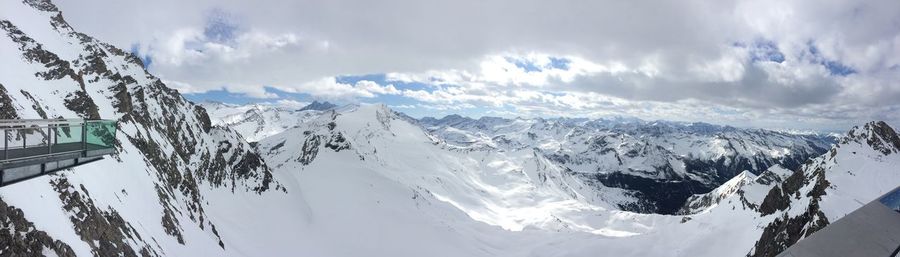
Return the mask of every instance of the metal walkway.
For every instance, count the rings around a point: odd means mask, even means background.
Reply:
[[[880,198],[867,204],[843,217],[819,231],[793,245],[777,256],[782,257],[832,257],[859,256],[892,257],[897,256],[900,251],[900,186]]]
[[[116,122],[108,120],[59,119],[55,120],[21,119],[23,120],[0,120],[0,130],[4,140],[0,154],[0,187],[60,170],[77,166],[101,159],[105,155],[115,153],[116,137]]]

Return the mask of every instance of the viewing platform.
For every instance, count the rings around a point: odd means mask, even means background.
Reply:
[[[111,120],[52,119],[20,119],[16,120],[0,120],[0,133],[5,137],[0,154],[0,187],[60,170],[77,166],[101,159],[105,156],[115,152],[117,123]]]
[[[893,257],[900,256],[900,186],[892,191],[837,220],[810,236],[797,242],[776,257],[830,257],[859,256],[874,256]]]

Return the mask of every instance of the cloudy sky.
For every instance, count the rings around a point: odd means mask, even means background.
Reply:
[[[534,0],[512,1],[483,0],[421,1],[219,1],[57,0],[57,4],[74,28],[138,54],[149,64],[150,71],[192,99],[239,103],[260,102],[292,106],[318,99],[342,103],[381,102],[414,116],[440,116],[454,112],[470,116],[581,117],[632,116],[640,118],[707,122],[753,127],[840,130],[875,118],[900,125],[900,0],[857,1],[777,0],[719,1],[556,1]]]

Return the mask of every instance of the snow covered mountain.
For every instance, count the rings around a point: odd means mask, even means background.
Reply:
[[[500,255],[505,256],[536,255],[586,256],[601,253],[623,256],[772,256],[817,229],[895,187],[900,179],[900,174],[889,167],[900,160],[900,154],[884,155],[876,146],[861,142],[894,142],[890,140],[855,140],[860,131],[886,131],[873,123],[857,129],[821,157],[814,159],[793,172],[776,165],[758,175],[745,171],[709,193],[693,196],[683,209],[684,216],[641,214],[619,210],[620,203],[636,200],[624,189],[588,184],[563,166],[546,158],[539,149],[526,148],[504,151],[488,148],[458,147],[428,132],[402,115],[380,105],[367,106],[349,106],[329,112],[310,122],[261,141],[258,146],[267,162],[277,171],[297,175],[313,216],[327,217],[356,225],[374,223],[408,228],[405,220],[424,228],[415,232],[438,238],[442,243],[419,239],[411,252],[426,251],[418,248],[450,248],[448,256]],[[810,191],[821,187],[822,175],[830,181],[830,199],[815,200],[818,192],[799,199],[783,198],[781,189]],[[368,249],[377,255],[399,255],[392,239],[387,246]],[[826,213],[812,220],[804,216],[811,208]],[[362,241],[377,240],[381,235],[364,234],[357,238]],[[402,232],[389,237],[414,241]],[[479,252],[469,249],[470,244],[486,247]],[[816,207],[818,202],[829,202],[830,209]],[[342,214],[347,212],[365,212],[364,217]],[[471,219],[497,227],[487,229]],[[351,234],[355,227],[337,229]],[[825,167],[817,163],[844,163]],[[339,202],[312,200],[317,198],[330,199]],[[441,227],[455,232],[445,234]],[[332,190],[339,183],[342,190]]]
[[[491,117],[475,119],[451,115],[440,119],[426,117],[415,122],[446,144],[457,148],[509,152],[535,149],[537,154],[560,166],[587,186],[603,190],[610,187],[621,188],[629,200],[617,202],[619,209],[648,213],[674,214],[692,194],[708,192],[743,171],[757,174],[774,165],[780,165],[790,170],[798,168],[802,162],[825,152],[835,140],[831,135],[795,134],[757,129],[744,129],[700,123],[648,122],[636,119],[507,119]],[[294,111],[266,105],[230,105],[218,103],[206,103],[214,123],[232,127],[250,141],[255,141],[309,120],[321,113],[312,111]]]
[[[205,110],[191,103],[145,70],[141,61],[129,53],[74,30],[65,20],[57,7],[48,1],[30,0],[26,1],[3,1],[0,5],[0,74],[0,119],[89,118],[113,119],[118,121],[117,154],[103,160],[51,175],[0,188],[0,255],[113,256],[156,256],[160,255],[191,256],[203,254],[221,255],[234,254],[243,229],[230,225],[242,212],[229,213],[221,210],[240,202],[264,203],[264,198],[286,194],[256,151],[229,127],[213,127]]]
[[[327,110],[337,108],[338,106],[334,104],[330,103],[326,101],[326,102],[313,101],[313,102],[299,109],[299,111],[312,110],[324,111]]]
[[[774,165],[780,165],[790,170],[796,169],[806,160],[824,153],[835,140],[829,135],[793,134],[759,129],[744,129],[700,123],[683,123],[660,121],[650,122],[634,119],[511,119],[488,117],[474,119],[451,115],[441,119],[427,118],[419,120],[429,131],[451,144],[468,148],[489,148],[505,151],[527,148],[537,148],[542,155],[591,183],[632,190],[644,203],[620,206],[624,209],[642,212],[673,213],[693,194],[707,192],[745,171],[758,174]]]
[[[238,105],[215,102],[204,102],[199,105],[207,110],[214,126],[222,126],[229,127],[235,130],[244,137],[247,141],[254,142],[261,140],[263,138],[277,134],[287,129],[298,125],[312,118],[318,116],[322,111],[335,107],[327,102],[322,103],[316,102],[310,104],[298,110],[283,106],[260,104]]]
[[[592,188],[530,149],[502,152],[463,149],[442,143],[415,124],[405,120],[396,113],[382,105],[348,106],[338,111],[332,111],[308,123],[263,140],[258,145],[268,163],[279,170],[303,173],[330,172],[343,170],[320,165],[352,165],[353,168],[375,173],[407,186],[415,198],[427,195],[451,204],[479,221],[516,231],[531,227],[555,230],[567,228],[595,232],[599,230],[578,227],[571,214],[598,208],[616,210],[617,206],[608,204],[635,200],[618,188]]]
[[[50,1],[31,0],[0,2],[0,119],[73,117],[118,119],[117,154],[100,161],[0,188],[0,255],[22,256],[562,256],[771,256],[896,186],[900,180],[900,140],[894,130],[880,121],[855,128],[829,148],[827,139],[766,131],[746,130],[700,124],[630,121],[490,119],[476,122],[460,117],[457,121],[413,120],[382,105],[355,105],[319,110],[248,108],[233,113],[234,106],[207,109],[189,102],[147,71],[137,57],[74,30]],[[644,191],[632,188],[643,180],[618,180],[616,184],[596,178],[596,174],[624,174],[658,183],[667,179],[684,179],[711,187],[706,194],[685,196],[682,205],[670,208],[678,215],[630,212],[629,205],[647,211],[663,209]],[[711,161],[722,165],[692,170],[685,167]],[[825,154],[808,161],[799,160],[801,153],[812,155],[820,151]],[[246,143],[248,138],[261,139],[256,145]]]
[[[900,162],[900,136],[884,122],[870,122],[861,127],[855,127],[825,154],[808,162],[794,173],[775,166],[758,177],[743,173],[712,192],[692,197],[684,207],[681,212],[702,214],[717,211],[746,212],[761,216],[762,223],[757,226],[763,230],[748,256],[773,256],[838,219],[900,185],[900,172],[895,168]]]

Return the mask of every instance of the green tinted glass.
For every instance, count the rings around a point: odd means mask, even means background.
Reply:
[[[86,123],[86,140],[87,144],[91,144],[106,147],[112,147],[115,143],[116,125],[116,121],[107,121],[90,121]]]
[[[54,142],[58,144],[81,142],[84,129],[80,124],[75,124],[71,125],[65,124],[54,128]]]

